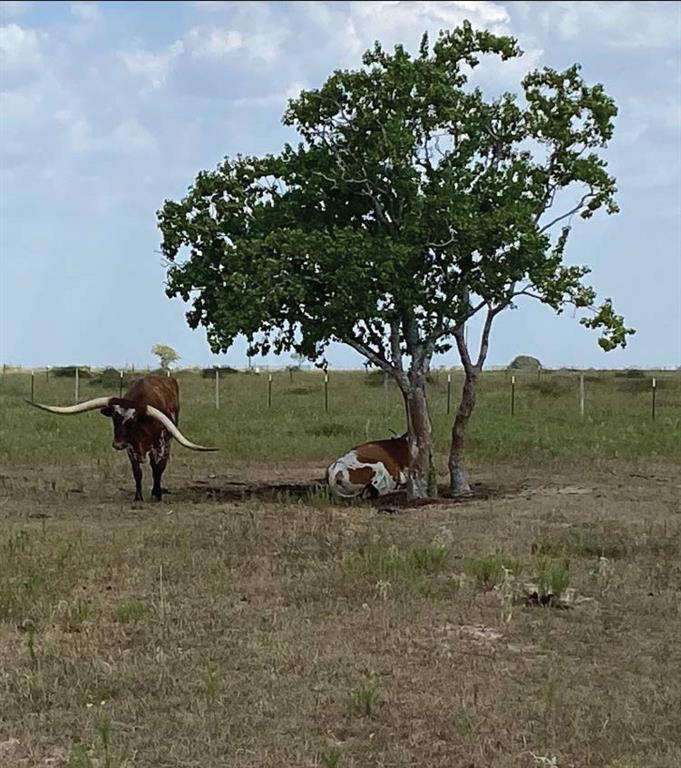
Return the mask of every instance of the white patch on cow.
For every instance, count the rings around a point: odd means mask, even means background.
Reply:
[[[136,412],[135,408],[125,408],[119,405],[114,405],[113,407],[116,413],[121,416],[124,423],[134,418]]]
[[[157,440],[151,449],[151,453],[153,460],[157,463],[168,457],[169,449],[168,430],[162,429]]]
[[[343,498],[350,498],[360,496],[369,483],[376,490],[379,496],[398,490],[402,485],[406,484],[406,477],[402,471],[397,482],[382,462],[372,463],[358,460],[356,451],[351,450],[328,467],[327,474],[330,490],[336,495]],[[350,479],[350,471],[368,468],[373,471],[372,479],[360,483],[354,482]]]
[[[128,445],[126,449],[129,456],[132,460],[140,464],[146,463],[146,457],[138,454],[136,452],[132,446]]]

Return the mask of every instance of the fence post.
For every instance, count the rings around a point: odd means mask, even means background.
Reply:
[[[510,409],[510,413],[512,417],[514,414],[515,406],[515,375],[511,375],[511,390]]]
[[[220,403],[220,395],[219,372],[219,368],[215,368],[215,406],[219,411]]]
[[[447,378],[447,413],[449,416],[451,409],[451,373],[448,373]]]
[[[585,389],[584,376],[583,372],[580,376],[580,385],[579,383],[580,391],[580,416],[583,417],[585,412]]]
[[[75,398],[75,402],[77,403],[79,399],[79,368],[77,365],[75,368],[75,393],[74,391]]]
[[[656,414],[656,379],[654,376],[652,379],[652,419],[655,420]]]
[[[324,377],[324,402],[325,412],[328,412],[328,383],[329,379],[328,372],[325,372]]]
[[[46,366],[46,381],[49,381],[49,373],[50,365]]]
[[[272,404],[272,374],[268,374],[268,408],[271,408]]]
[[[119,397],[122,398],[123,388],[123,371],[122,369],[119,373]]]
[[[31,402],[34,402],[34,393],[35,377],[33,369],[31,372]]]

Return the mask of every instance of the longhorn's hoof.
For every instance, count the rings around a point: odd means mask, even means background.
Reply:
[[[133,503],[139,502],[143,502],[144,500],[142,495],[140,494],[136,494],[133,500]]]
[[[156,492],[152,492],[152,501],[157,502],[161,502],[162,500],[162,494],[161,492],[157,493]]]

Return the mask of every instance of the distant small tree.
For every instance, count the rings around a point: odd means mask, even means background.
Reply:
[[[179,354],[170,346],[161,344],[153,345],[151,353],[159,357],[161,368],[165,371],[167,371],[173,363],[177,362],[180,358]]]

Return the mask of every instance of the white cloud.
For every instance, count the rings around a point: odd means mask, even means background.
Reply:
[[[40,63],[39,38],[37,33],[31,29],[25,29],[14,23],[0,27],[0,63],[4,66],[12,67],[17,66],[35,66]]]
[[[121,151],[127,154],[132,154],[149,151],[156,149],[157,143],[153,135],[135,118],[131,117],[118,125],[113,132],[109,141],[110,146],[114,149]]]
[[[301,91],[307,86],[300,82],[294,82],[283,91],[261,96],[245,97],[232,100],[231,104],[236,107],[267,107],[278,106],[283,109],[286,105],[288,100],[299,96]]]
[[[637,96],[630,96],[621,107],[622,117],[632,126],[642,124],[649,128],[657,129],[672,135],[677,142],[681,131],[681,99],[677,93],[676,97],[658,95],[645,97]]]
[[[120,122],[113,129],[104,129],[97,134],[90,121],[82,117],[72,119],[71,113],[65,113],[62,117],[61,122],[68,122],[67,138],[69,150],[76,154],[81,154],[93,152],[117,155],[132,155],[155,150],[157,146],[156,138],[134,117],[130,117]]]
[[[559,1],[543,5],[542,22],[547,29],[555,27],[565,40],[575,40],[580,36],[588,34],[597,35],[603,45],[619,48],[649,48],[678,46],[681,39],[681,5],[674,2],[580,2],[580,3]]]
[[[79,119],[72,122],[69,127],[68,137],[70,149],[75,153],[81,153],[91,150],[95,145],[92,130],[89,123],[83,119]]]
[[[142,76],[150,82],[153,88],[158,88],[163,84],[174,61],[183,54],[185,47],[182,41],[178,40],[164,50],[155,53],[151,51],[141,49],[137,50],[122,51],[118,54],[131,74]]]
[[[22,89],[9,91],[0,92],[0,114],[2,114],[3,123],[5,128],[9,122],[13,123],[30,120],[35,114],[41,102],[41,94],[34,89]]]
[[[265,29],[255,32],[246,32],[230,28],[197,26],[190,29],[185,38],[186,47],[193,59],[216,60],[224,59],[239,51],[245,51],[252,59],[259,59],[267,63],[271,63],[279,57],[283,43],[287,35],[286,30],[274,28]]]
[[[24,2],[17,0],[3,0],[0,4],[0,15],[10,18],[18,17],[30,9],[33,4],[32,2]]]
[[[70,6],[71,13],[81,21],[87,23],[98,23],[101,19],[101,13],[98,4],[95,2],[85,2],[82,0],[78,2],[72,2]]]
[[[35,30],[21,27],[14,22],[4,26],[0,26],[0,81],[4,90],[22,86],[39,72],[42,62],[42,54],[40,48],[40,37]]]
[[[509,14],[501,4],[485,0],[478,2],[433,0],[420,2],[407,2],[403,0],[377,0],[373,2],[354,1],[347,6],[322,2],[305,3],[304,8],[310,19],[329,34],[333,44],[348,57],[356,58],[359,53],[372,46],[375,40],[379,40],[387,48],[400,41],[410,48],[415,48],[425,30],[433,41],[441,29],[450,29],[459,25],[467,18],[474,27],[484,28],[497,33],[508,32]]]

